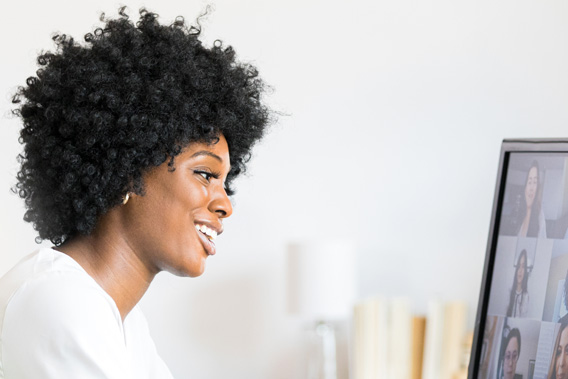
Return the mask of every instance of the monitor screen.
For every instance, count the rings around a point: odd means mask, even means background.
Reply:
[[[482,286],[478,310],[473,347],[469,370],[469,378],[522,379],[541,378],[568,379],[568,140],[507,140],[503,142]]]

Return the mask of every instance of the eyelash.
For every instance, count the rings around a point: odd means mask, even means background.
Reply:
[[[219,179],[220,175],[219,173],[212,172],[201,170],[194,170],[194,173],[199,175],[203,177],[208,182],[210,182],[211,178],[218,179]]]

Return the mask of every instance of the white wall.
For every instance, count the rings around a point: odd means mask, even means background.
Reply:
[[[564,137],[568,136],[568,4],[564,2],[502,1],[457,2],[446,0],[421,1],[219,0],[204,29],[207,42],[219,38],[234,46],[242,59],[255,63],[274,90],[270,100],[274,107],[286,114],[258,148],[248,177],[241,180],[233,217],[219,243],[219,254],[210,260],[206,274],[198,279],[182,279],[161,273],[142,302],[161,353],[179,378],[301,378],[301,321],[285,313],[284,253],[287,241],[347,236],[359,245],[359,296],[375,294],[408,295],[414,299],[416,311],[424,311],[428,298],[465,299],[472,308],[476,306],[487,237],[501,139],[508,137]],[[99,10],[113,15],[119,4],[111,1],[90,2],[56,0],[48,2],[13,1],[4,6],[4,18],[0,25],[2,114],[10,113],[9,95],[35,71],[34,58],[39,50],[52,48],[50,34],[57,30],[80,38],[97,23]],[[0,258],[1,273],[34,248],[32,228],[23,223],[21,201],[9,192],[16,170],[18,120],[4,117],[0,131],[0,237],[4,248]],[[144,3],[169,22],[179,13],[192,20],[207,3],[164,0]],[[129,5],[134,13],[141,3],[132,1]]]

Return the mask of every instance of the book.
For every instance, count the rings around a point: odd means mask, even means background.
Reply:
[[[427,319],[427,323],[425,333],[425,340],[423,360],[422,379],[441,379],[441,357],[443,334],[443,316],[444,314],[443,303],[439,301],[432,301],[428,304]]]
[[[454,302],[445,303],[437,301],[429,303],[427,316],[412,316],[409,299],[402,298],[386,299],[377,297],[363,301],[355,306],[353,315],[354,327],[354,379],[451,379],[454,374],[459,371],[463,350],[462,346],[466,324],[466,307],[464,303]]]
[[[422,372],[424,348],[426,324],[426,317],[422,316],[412,316],[411,337],[410,364],[410,379],[422,379]]]
[[[388,360],[388,309],[387,300],[380,298],[373,298],[364,301],[356,305],[354,309],[354,377],[357,379],[378,379],[387,378]]]
[[[384,298],[376,297],[357,304],[354,309],[354,379],[375,379],[408,378],[410,365],[411,323],[410,302],[402,298],[390,300]]]
[[[410,374],[411,356],[412,330],[412,317],[410,307],[410,301],[405,298],[394,298],[390,301],[389,308],[389,317],[386,321],[390,323],[389,332],[389,338],[388,343],[389,349],[387,368],[387,379],[395,378],[408,379]]]
[[[432,301],[428,307],[424,352],[424,357],[422,375],[422,379],[451,379],[453,374],[460,369],[460,355],[462,342],[465,335],[466,327],[467,306],[462,302],[451,302],[445,303],[438,301]]]
[[[444,308],[444,323],[441,362],[441,379],[452,379],[454,373],[459,372],[462,355],[463,347],[462,349],[463,342],[466,332],[467,308],[466,304],[461,302],[448,302]]]

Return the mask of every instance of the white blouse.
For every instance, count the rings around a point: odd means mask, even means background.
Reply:
[[[43,248],[25,258],[0,279],[0,378],[11,379],[65,379],[70,378],[95,379],[128,379],[132,378],[163,379],[173,378],[171,373],[157,353],[145,319],[138,306],[134,307],[123,322],[115,302],[77,262],[67,255],[49,248]]]

